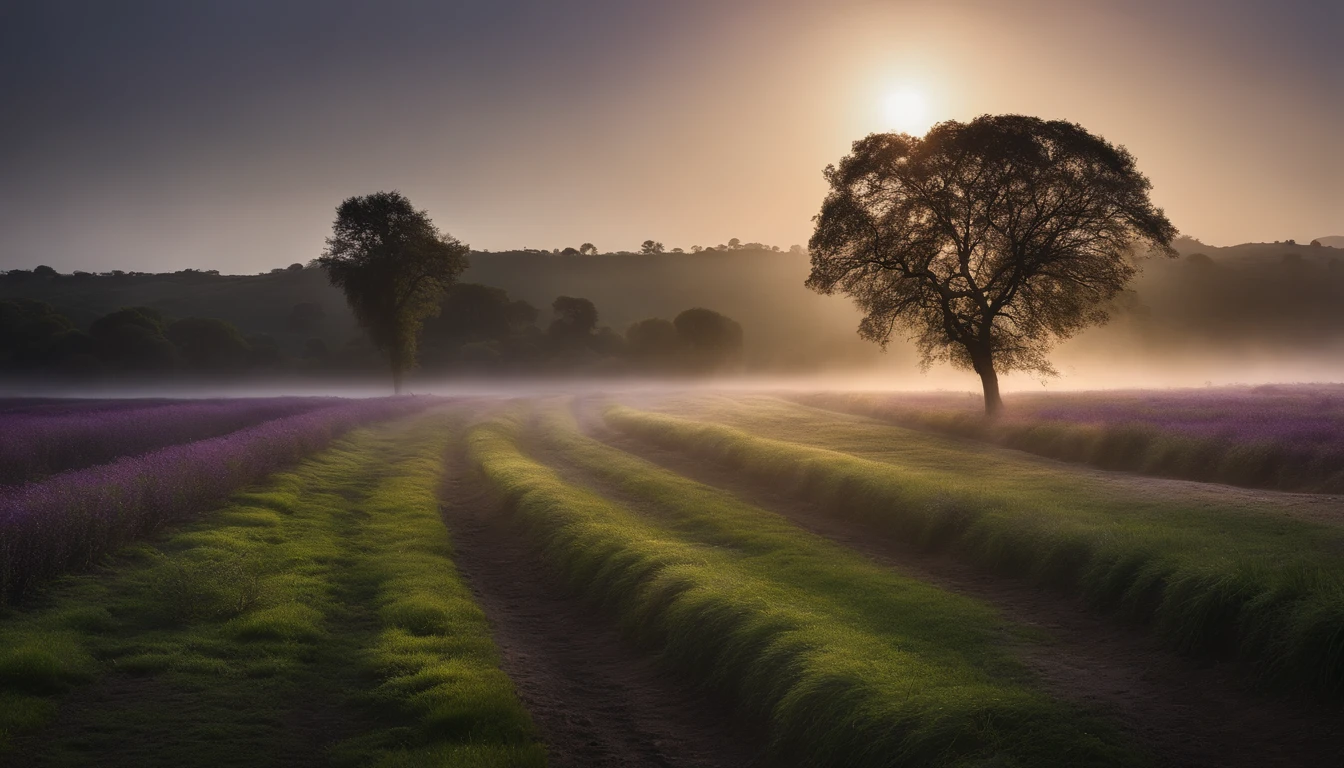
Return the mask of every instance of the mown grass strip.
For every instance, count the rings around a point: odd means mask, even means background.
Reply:
[[[1067,499],[1051,504],[1034,497],[1014,498],[1013,487],[987,488],[940,473],[924,472],[786,441],[757,437],[736,428],[614,406],[604,413],[609,426],[658,445],[722,462],[762,481],[773,483],[833,510],[930,547],[950,546],[970,561],[994,570],[1076,590],[1101,608],[1114,609],[1151,624],[1174,647],[1187,653],[1219,655],[1232,652],[1257,664],[1267,685],[1307,687],[1331,695],[1344,694],[1344,567],[1321,544],[1339,540],[1336,530],[1301,522],[1165,508],[1127,516],[1071,505]]]
[[[253,765],[312,760],[312,751],[326,749],[333,765],[541,766],[545,757],[499,663],[485,620],[452,566],[448,541],[435,498],[450,421],[440,415],[357,432],[293,470],[234,497],[230,505],[155,545],[140,544],[100,573],[68,578],[38,606],[0,618],[0,748],[42,749],[46,765]],[[116,693],[114,708],[95,706],[107,690]],[[62,705],[69,715],[48,726]]]
[[[620,616],[638,641],[657,651],[672,665],[723,694],[743,715],[765,725],[769,739],[768,764],[829,766],[1132,765],[1142,762],[1112,732],[1026,686],[1020,671],[998,646],[1003,628],[986,607],[920,583],[864,567],[828,544],[784,530],[759,515],[741,514],[719,525],[707,520],[729,508],[710,506],[704,510],[698,543],[570,483],[520,449],[520,422],[503,418],[476,427],[468,435],[468,457],[496,493],[518,514],[547,557],[569,583]],[[649,468],[632,459],[614,471],[641,475],[639,482],[654,483]],[[883,595],[861,595],[864,590],[885,590]]]

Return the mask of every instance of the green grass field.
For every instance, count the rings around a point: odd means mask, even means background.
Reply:
[[[1240,658],[1225,674],[1235,707],[1285,694],[1330,718],[1344,682],[1344,527],[1212,487],[1159,486],[764,396],[697,395],[461,401],[409,418],[364,428],[194,521],[129,548],[0,614],[0,764],[19,766],[419,766],[724,765],[649,731],[646,757],[586,761],[583,740],[553,742],[546,725],[561,717],[577,727],[612,715],[570,692],[540,647],[498,629],[499,610],[526,617],[539,602],[489,593],[454,544],[460,525],[477,524],[520,544],[498,568],[540,567],[558,586],[542,600],[571,602],[618,631],[625,659],[585,659],[590,664],[648,663],[659,671],[649,696],[711,702],[724,724],[695,738],[745,740],[760,766],[1005,767],[1184,765],[1200,746],[1174,756],[1163,745],[1204,744],[1249,766],[1273,759],[1308,761],[1342,739],[1320,730],[1321,744],[1286,744],[1277,731],[1238,724],[1231,737],[1212,714],[1206,730],[1180,731],[1198,718],[1169,722],[1158,702],[1125,710],[1073,693],[1038,662],[1058,652],[1053,628],[1026,623],[1003,606],[875,559],[748,499],[747,486],[767,488],[859,530],[896,538],[996,583],[1017,583],[1038,602],[1065,605],[1074,593],[1116,626],[1137,623],[1168,645],[1162,664],[1201,668]],[[741,480],[716,486],[649,459],[670,455]],[[546,623],[528,629],[554,640],[580,630]]]
[[[235,497],[230,505],[160,541],[131,548],[97,573],[68,578],[36,605],[4,616],[0,631],[0,733],[9,752],[41,755],[43,765],[257,765],[311,762],[316,749],[338,765],[526,766],[545,763],[530,722],[502,671],[483,616],[455,571],[435,497],[445,448],[455,432],[453,417],[439,414],[360,431],[299,467]]]
[[[1152,627],[1177,649],[1188,654],[1237,654],[1256,663],[1268,685],[1313,687],[1335,695],[1344,689],[1344,527],[1296,519],[1267,509],[1239,508],[1176,496],[1144,493],[1055,464],[1013,456],[1010,452],[766,398],[678,400],[667,405],[696,419],[615,406],[604,414],[612,427],[655,443],[725,463],[765,482],[778,483],[829,508],[931,548],[945,547],[985,569],[1080,592],[1101,610],[1118,610]]]

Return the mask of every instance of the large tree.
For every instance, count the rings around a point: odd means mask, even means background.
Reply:
[[[333,284],[342,289],[357,318],[377,348],[388,355],[394,382],[394,391],[400,394],[404,375],[415,366],[417,336],[424,319],[438,313],[442,296],[467,266],[468,246],[437,229],[425,210],[417,210],[403,194],[393,191],[348,198],[339,205],[332,235],[326,242],[327,248],[317,260]]]
[[[1045,355],[1054,343],[1107,318],[1106,305],[1134,276],[1142,244],[1171,257],[1176,228],[1149,199],[1150,182],[1136,169],[1133,155],[1072,123],[1017,115],[986,116],[964,123],[949,121],[934,126],[923,138],[902,134],[874,134],[854,143],[852,153],[824,172],[830,187],[809,243],[812,269],[806,285],[819,292],[849,294],[864,313],[859,334],[885,347],[898,325],[910,333],[925,366],[941,360],[976,371],[982,382],[987,414],[1001,410],[998,372],[1016,370],[1055,373]]]

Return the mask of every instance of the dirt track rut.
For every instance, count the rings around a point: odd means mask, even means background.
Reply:
[[[501,648],[503,666],[542,733],[553,768],[660,767],[742,768],[755,765],[756,738],[744,728],[735,728],[725,709],[659,669],[654,659],[631,648],[608,618],[562,588],[557,577],[542,561],[523,533],[477,486],[464,460],[456,459],[443,494],[445,519],[454,536],[455,564],[465,576],[492,626],[495,642]]]

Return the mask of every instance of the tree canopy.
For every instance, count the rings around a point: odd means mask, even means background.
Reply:
[[[1072,123],[1017,115],[983,116],[967,123],[948,121],[934,126],[925,137],[876,133],[854,143],[852,153],[824,172],[831,189],[822,206],[809,246],[812,269],[806,285],[819,292],[849,294],[864,313],[859,335],[885,346],[898,326],[909,331],[925,366],[943,359],[981,375],[987,413],[1000,410],[997,371],[1022,370],[1053,374],[1046,353],[1054,343],[1107,318],[1106,305],[1133,278],[1140,243],[1172,257],[1175,228],[1149,198],[1150,182],[1137,170],[1133,155]]]
[[[374,346],[388,355],[396,391],[400,393],[403,375],[415,366],[417,336],[424,319],[438,313],[440,299],[467,266],[469,247],[437,229],[425,210],[416,210],[406,196],[394,191],[349,198],[341,202],[326,249],[318,261],[333,284],[342,289],[358,321],[366,329]]]

